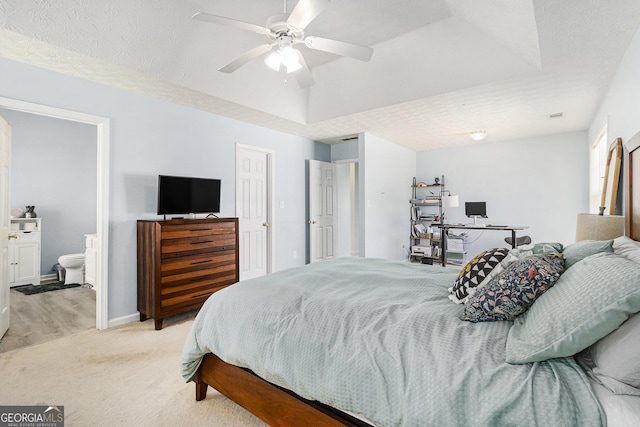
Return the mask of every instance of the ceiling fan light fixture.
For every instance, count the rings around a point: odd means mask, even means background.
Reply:
[[[286,69],[287,74],[300,70],[302,66],[300,59],[300,55],[298,51],[290,46],[280,47],[277,51],[273,52],[264,59],[267,66],[275,71],[279,71],[283,65]]]
[[[483,140],[487,136],[487,132],[484,130],[478,130],[470,133],[470,136],[472,140],[477,141]]]
[[[287,73],[291,73],[300,70],[302,67],[302,65],[298,63],[286,67],[287,70],[286,71]]]
[[[302,68],[298,51],[290,46],[286,46],[282,49],[281,60],[282,64],[286,67],[288,73],[294,72]]]
[[[280,51],[279,50],[273,52],[265,58],[265,62],[267,66],[275,71],[279,71],[282,63],[282,55]]]

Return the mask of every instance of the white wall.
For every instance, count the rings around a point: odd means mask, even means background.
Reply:
[[[625,142],[635,135],[640,129],[640,27],[631,42],[618,68],[615,76],[609,86],[601,104],[596,113],[589,129],[589,142],[593,142],[603,127],[607,124],[609,143],[620,137]]]
[[[142,218],[155,218],[157,174],[215,177],[222,179],[221,216],[235,216],[235,143],[269,148],[275,152],[275,202],[284,201],[285,208],[276,208],[274,221],[275,255],[275,270],[304,264],[305,257],[292,258],[292,252],[306,253],[306,205],[305,164],[307,159],[330,160],[330,149],[328,145],[185,107],[9,60],[0,58],[2,73],[0,96],[87,113],[111,119],[110,186],[109,320],[136,313],[136,220]]]
[[[352,190],[357,183],[357,176],[353,177],[356,183],[352,182],[351,169],[354,166],[357,174],[357,162],[359,157],[358,148],[358,139],[357,139],[331,145],[331,160],[336,164],[338,188],[337,194],[338,198],[338,243],[337,256],[351,256],[359,251],[359,225],[360,221],[358,209],[358,189]]]
[[[360,202],[360,240],[360,256],[398,260],[406,259],[406,251],[402,248],[402,244],[408,245],[410,211],[409,207],[412,179],[415,174],[416,160],[416,152],[370,134],[359,134]]]
[[[446,189],[459,196],[460,207],[446,209],[446,220],[451,223],[465,223],[472,222],[464,214],[464,201],[486,201],[488,218],[482,221],[487,224],[506,225],[525,225],[530,227],[523,234],[529,235],[534,242],[557,241],[566,244],[575,241],[576,214],[580,212],[588,212],[588,147],[586,131],[495,143],[487,142],[469,146],[418,152],[416,179],[432,183],[435,176],[445,175]],[[510,234],[496,231],[472,231],[469,235],[470,240],[477,240],[468,247],[470,257],[487,248],[507,246],[503,239]]]
[[[351,190],[350,173],[351,163],[340,163],[336,164],[337,200],[337,230],[338,234],[337,247],[337,257],[347,257],[351,255],[351,214]]]
[[[42,220],[41,245],[41,274],[48,274],[60,255],[82,252],[85,250],[85,234],[96,234],[96,197],[97,143],[95,126],[15,111],[0,109],[0,113],[8,122],[12,129],[12,149],[10,206],[24,210],[26,205],[35,205],[35,211]]]

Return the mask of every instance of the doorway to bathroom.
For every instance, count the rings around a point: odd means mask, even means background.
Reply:
[[[43,245],[48,241],[54,248],[44,252],[41,267],[43,279],[53,279],[57,276],[52,268],[59,255],[85,252],[85,234],[95,234],[95,248],[97,255],[95,262],[95,315],[93,323],[97,329],[106,329],[108,325],[108,282],[107,278],[108,248],[108,172],[109,120],[101,117],[0,97],[0,109],[10,110],[1,112],[10,115],[20,114],[35,121],[72,124],[83,132],[88,132],[90,138],[82,138],[85,147],[67,147],[62,140],[75,138],[71,134],[43,137],[50,144],[48,148],[31,146],[25,151],[17,145],[14,151],[16,168],[27,158],[26,163],[31,166],[31,174],[21,180],[29,181],[31,187],[38,187],[47,194],[41,193],[36,197],[44,203],[32,201],[28,204],[35,204],[38,217],[42,217]],[[73,212],[88,217],[81,220],[76,219],[70,227],[54,218],[72,217]],[[12,198],[11,207],[20,208],[19,202],[26,205],[26,201]],[[74,187],[79,181],[89,182],[91,189]],[[67,249],[55,245],[63,241],[71,241],[71,246]],[[44,186],[45,181],[57,181],[55,188]],[[76,160],[77,165],[69,167],[63,163]],[[62,197],[62,191],[72,195],[72,199]],[[29,164],[28,160],[39,156],[39,160]],[[37,174],[43,170],[48,171],[45,176]],[[20,192],[36,194],[23,188]],[[16,140],[14,144],[21,144]]]

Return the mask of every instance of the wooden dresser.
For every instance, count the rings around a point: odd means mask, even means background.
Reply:
[[[199,308],[212,293],[238,281],[239,279],[238,218],[216,218],[209,219],[165,220],[137,220],[137,286],[138,290],[137,303],[141,321],[151,318],[155,319],[155,330],[161,330],[163,318]]]

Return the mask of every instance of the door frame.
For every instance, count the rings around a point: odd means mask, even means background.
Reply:
[[[83,123],[96,126],[97,134],[97,195],[96,230],[99,255],[96,261],[96,329],[109,329],[108,306],[108,263],[109,231],[109,164],[110,142],[110,118],[58,108],[4,97],[0,97],[0,107],[7,109],[54,118]]]
[[[273,167],[275,163],[275,155],[274,151],[266,148],[236,143],[235,154],[235,167],[236,171],[235,176],[236,217],[238,217],[240,200],[239,189],[239,173],[237,165],[239,148],[241,149],[258,152],[266,155],[267,167],[267,189],[266,193],[267,199],[267,220],[268,224],[266,236],[267,238],[267,274],[274,272],[275,254],[274,232],[276,225],[275,215],[274,196],[275,192],[274,185],[274,171]],[[241,230],[238,230],[239,235]]]
[[[359,189],[357,184],[355,188],[351,187],[351,182],[348,183],[349,191],[349,223],[350,235],[348,236],[349,242],[349,252],[347,256],[353,257],[355,256],[359,256],[359,235],[360,231],[359,227],[360,219],[360,215],[355,215],[359,210]],[[359,182],[358,172],[360,167],[358,158],[350,158],[348,159],[333,160],[331,163],[338,165],[343,165],[345,164],[358,166],[355,175],[357,180],[356,183]],[[338,224],[344,221],[341,214],[343,211],[339,210],[340,202],[338,199],[336,210],[338,213]],[[356,247],[358,247],[358,251],[354,254],[353,248],[354,242]],[[341,189],[344,186],[344,182],[339,182],[338,184]],[[340,234],[344,237],[344,232]],[[354,202],[356,207],[354,210]]]

